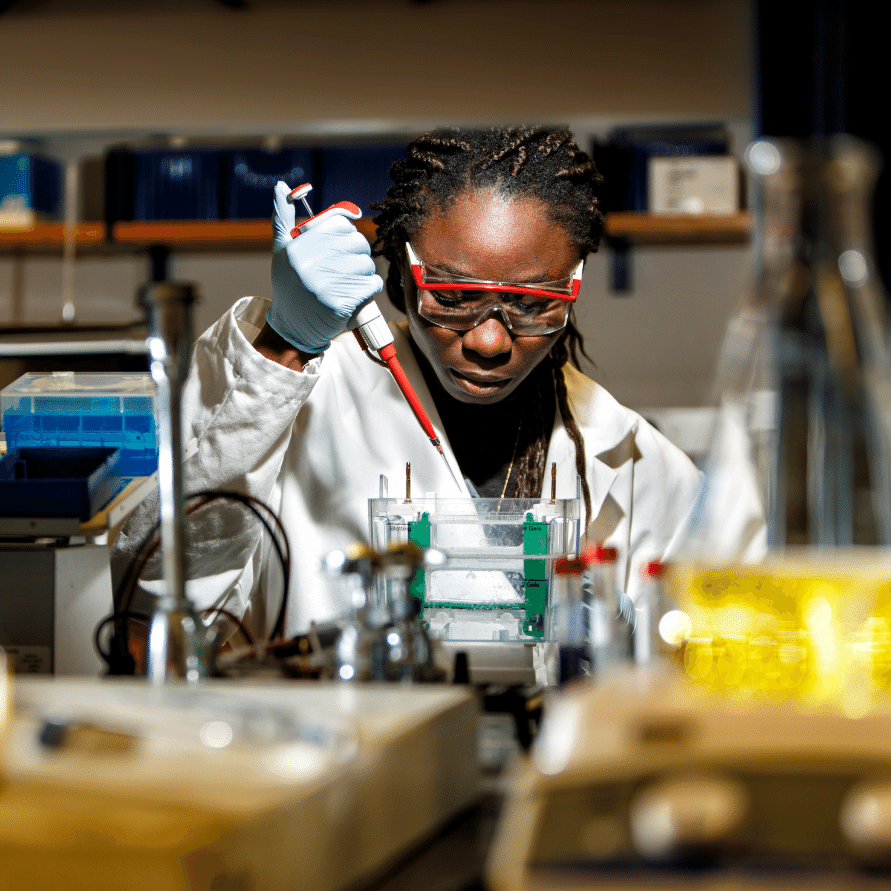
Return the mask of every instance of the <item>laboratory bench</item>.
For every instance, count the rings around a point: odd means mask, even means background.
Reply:
[[[368,886],[368,891],[486,891],[485,864],[496,828],[504,796],[503,790],[495,789],[483,793],[475,804]]]
[[[235,754],[208,770],[204,755],[176,766],[187,771],[193,799],[187,808],[170,808],[169,778],[142,760],[121,771],[113,763],[132,755],[132,740],[121,726],[85,726],[80,752],[66,755],[84,770],[74,777],[47,766],[62,722],[61,695],[86,704],[93,682],[44,679],[23,683],[15,699],[27,719],[40,702],[58,723],[39,725],[42,748],[11,726],[0,798],[0,859],[8,876],[33,876],[33,887],[120,891],[122,875],[157,872],[151,857],[166,857],[167,881],[130,880],[127,889],[211,891],[225,878],[244,889],[304,888],[345,891],[620,891],[627,888],[668,891],[874,891],[889,887],[888,859],[854,862],[833,824],[841,790],[886,774],[890,709],[855,722],[840,714],[810,712],[797,719],[787,706],[756,708],[697,694],[664,678],[646,690],[628,673],[599,684],[582,683],[554,695],[582,718],[569,760],[557,774],[546,765],[551,740],[539,739],[534,763],[520,745],[514,713],[487,709],[486,690],[440,686],[338,684],[335,699],[362,703],[363,746],[376,751],[371,759],[356,758],[364,778],[357,784],[326,764],[328,795],[319,797],[320,785],[292,786],[288,808],[269,807],[278,793],[272,784],[258,793],[251,784],[262,774],[261,759]],[[655,861],[610,849],[609,817],[622,817],[625,797],[642,804],[641,793],[658,792],[668,807],[685,782],[699,785],[696,799],[677,799],[689,820],[652,824],[646,836],[657,840],[672,824],[677,831],[713,830],[729,778],[749,784],[750,800],[772,832],[758,842],[778,842],[761,862],[730,846],[699,850],[693,856]],[[227,693],[249,692],[254,703],[279,702],[283,686],[211,682],[202,688],[218,706]],[[333,701],[331,684],[295,682],[305,705]],[[115,871],[103,870],[102,832],[122,832],[107,856]],[[435,788],[452,790],[448,805],[424,813]],[[194,866],[196,845],[205,859],[189,884],[183,884],[182,864]],[[694,800],[705,800],[713,811],[705,823],[692,819]],[[645,750],[621,729],[649,728]],[[114,795],[116,778],[97,774],[95,765],[102,759],[123,782]],[[885,811],[878,815],[876,838],[887,848]],[[133,679],[105,688],[111,698],[133,688]],[[408,836],[399,830],[422,814],[424,826]],[[633,808],[631,841],[645,847]],[[67,857],[64,882],[49,869]],[[263,882],[264,857],[278,865]],[[518,698],[535,701],[540,691],[516,691]],[[90,786],[91,796],[64,797]],[[370,837],[387,849],[371,853]],[[786,862],[778,854],[784,845],[791,855]],[[349,875],[352,858],[363,867]],[[295,870],[305,882],[294,886]]]

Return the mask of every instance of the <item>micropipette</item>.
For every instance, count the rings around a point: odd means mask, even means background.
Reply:
[[[368,350],[376,352],[391,373],[396,383],[425,433],[441,456],[455,484],[460,488],[459,482],[447,459],[435,430],[419,399],[398,360],[392,334],[374,299],[370,298],[361,304],[348,323],[347,330],[358,331]],[[362,216],[360,208],[351,202],[341,201],[314,216],[306,197],[313,187],[309,182],[292,189],[288,196],[288,201],[293,204],[300,200],[310,217],[293,228],[290,236],[297,237],[337,209],[353,220]]]

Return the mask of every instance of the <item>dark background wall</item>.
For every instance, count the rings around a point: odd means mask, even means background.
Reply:
[[[854,0],[757,0],[755,10],[755,135],[802,137],[847,133],[861,137],[877,146],[885,161],[876,187],[874,209],[874,235],[876,259],[887,291],[891,276],[891,128],[888,121],[887,30],[879,3]]]

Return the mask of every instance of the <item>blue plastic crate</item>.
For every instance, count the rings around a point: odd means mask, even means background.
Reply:
[[[146,372],[27,374],[5,388],[0,395],[0,409],[9,451],[25,447],[74,447],[115,448],[120,450],[119,473],[127,477],[149,476],[157,469],[158,449],[154,404],[154,384]]]
[[[111,500],[124,484],[118,469],[120,453],[116,448],[21,448],[12,452],[0,461],[0,516],[29,517],[76,517],[83,521],[88,520]]]
[[[389,172],[393,163],[406,155],[406,146],[404,142],[393,143],[328,146],[320,149],[319,181],[314,184],[315,190],[309,198],[316,213],[339,201],[348,200],[358,205],[366,217],[375,213],[370,207],[371,203],[383,200],[392,181]]]
[[[133,219],[145,221],[154,220],[208,220],[221,218],[221,195],[220,182],[222,174],[221,152],[214,149],[160,150],[134,149],[133,154]]]
[[[50,219],[57,218],[61,212],[62,189],[62,177],[60,165],[53,160],[28,152],[14,152],[7,154],[0,153],[0,214],[33,214],[37,217]]]
[[[279,151],[265,151],[261,149],[244,149],[226,153],[225,168],[225,191],[226,197],[225,216],[232,219],[262,219],[271,217],[273,205],[273,192],[276,182],[283,181],[293,188],[306,182],[312,182],[315,177],[315,152],[310,148],[285,148]]]

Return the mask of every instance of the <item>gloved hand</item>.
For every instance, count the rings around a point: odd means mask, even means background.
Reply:
[[[287,199],[290,190],[286,183],[279,181],[274,190],[272,277],[273,304],[267,312],[267,321],[278,334],[298,349],[310,353],[320,353],[329,347],[332,338],[344,330],[349,320],[360,304],[382,289],[383,281],[376,273],[368,242],[345,215],[346,211],[336,211],[293,239],[290,234],[296,223],[296,209]]]

